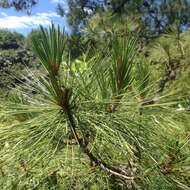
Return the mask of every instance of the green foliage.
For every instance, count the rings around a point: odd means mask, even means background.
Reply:
[[[140,37],[151,40],[153,38],[158,37],[162,34],[173,28],[177,27],[176,37],[178,38],[180,36],[178,34],[183,30],[187,30],[189,25],[190,2],[187,0],[176,0],[178,1],[170,0],[153,0],[149,1],[141,0],[110,0],[106,1],[98,0],[69,0],[63,3],[59,2],[57,6],[57,12],[62,16],[66,16],[69,25],[71,30],[71,38],[70,40],[71,44],[69,48],[71,53],[71,57],[77,58],[79,56],[84,53],[87,47],[93,48],[104,49],[109,37],[113,34],[116,34],[120,36],[127,36],[129,31],[135,32],[139,32]],[[181,48],[181,52],[183,55],[183,48]]]
[[[148,59],[152,65],[152,69],[156,69],[156,71],[154,75],[154,79],[158,81],[161,77],[162,78],[167,81],[167,88],[171,89],[176,88],[174,89],[179,89],[184,92],[187,92],[189,88],[188,89],[189,73],[189,59],[188,61],[189,53],[189,31],[181,33],[180,34],[180,38],[176,38],[176,30],[173,31],[168,33],[153,41],[149,44],[148,50],[149,54]]]
[[[38,56],[43,66],[45,67],[49,74],[57,76],[58,73],[60,65],[62,61],[64,48],[65,46],[65,41],[64,36],[61,31],[59,27],[57,31],[52,23],[52,27],[48,30],[41,27],[41,38],[40,43],[39,43],[38,39],[34,38],[33,40],[34,44],[34,51]]]
[[[183,92],[181,88],[164,90],[162,94],[157,93],[158,86],[151,76],[156,72],[139,51],[137,47],[139,41],[131,36],[124,38],[114,37],[105,56],[98,52],[90,58],[84,54],[80,59],[73,61],[63,61],[65,44],[64,34],[59,27],[52,26],[47,29],[40,27],[41,35],[40,40],[33,40],[35,53],[48,74],[37,75],[32,72],[32,78],[17,90],[22,93],[17,93],[20,101],[15,101],[15,98],[3,101],[0,106],[0,118],[1,122],[0,133],[0,186],[4,189],[77,189],[145,189],[150,190],[155,189],[189,189],[190,185],[189,180],[190,175],[189,170],[190,157],[189,136],[189,116],[188,107],[179,110],[178,105],[186,105],[189,91]],[[20,119],[23,115],[28,117]]]
[[[144,60],[142,59],[144,58],[140,57],[142,60],[138,60],[141,61],[137,63],[135,69],[135,74],[134,72],[135,78],[135,80],[137,88],[137,94],[139,95],[139,99],[144,100],[149,90],[150,74],[150,70],[148,65],[145,59]]]
[[[36,29],[34,30],[33,30],[28,34],[26,38],[25,43],[26,48],[31,49],[32,47],[32,42],[36,37],[36,39],[40,39],[41,35],[40,30]]]
[[[0,78],[1,76],[0,85],[0,97],[1,95],[5,97],[8,93],[9,90],[16,85],[24,83],[29,76],[30,74],[27,72],[28,68],[33,68],[37,67],[37,61],[35,61],[35,65],[33,64],[35,59],[33,53],[29,50],[25,48],[25,38],[20,34],[15,32],[11,32],[6,30],[0,30],[0,40],[1,38],[0,45]]]
[[[136,39],[131,39],[129,38],[128,40],[118,39],[114,39],[113,42],[112,46],[113,50],[111,53],[112,57],[111,56],[112,62],[112,66],[109,71],[110,75],[112,90],[115,97],[119,96],[119,95],[124,93],[131,84],[133,79],[132,72],[133,63],[136,52],[135,50],[136,46]]]
[[[23,45],[24,38],[21,34],[14,32],[13,33],[6,30],[2,30],[1,28],[0,33],[0,49],[16,49],[21,45]]]
[[[180,28],[188,26],[189,22],[189,16],[190,2],[187,0],[179,0],[175,1],[171,0],[159,0],[161,1],[155,0],[150,1],[138,0],[110,0],[106,1],[96,0],[97,1],[91,0],[70,0],[66,2],[68,6],[65,6],[65,3],[59,3],[57,8],[58,12],[61,16],[67,16],[68,23],[70,24],[74,33],[80,32],[80,28],[84,26],[93,16],[100,13],[104,15],[103,20],[110,20],[110,16],[123,17],[127,20],[129,20],[132,18],[136,18],[136,20],[140,26],[142,30],[142,35],[146,37],[155,36],[159,35],[164,32],[172,25],[179,21]],[[118,22],[114,22],[115,25]],[[109,15],[108,17],[105,15]]]

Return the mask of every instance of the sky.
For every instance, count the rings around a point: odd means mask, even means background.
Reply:
[[[56,6],[58,2],[64,3],[63,4],[67,10],[67,5],[64,0],[39,0],[39,3],[32,9],[32,13],[30,16],[23,12],[18,12],[13,9],[15,8],[6,9],[0,8],[0,29],[7,29],[13,31],[15,31],[21,33],[26,36],[31,30],[39,27],[39,25],[47,26],[51,24],[51,22],[53,22],[62,26],[68,32],[69,32],[69,28],[67,24],[66,19],[59,16],[56,12]]]

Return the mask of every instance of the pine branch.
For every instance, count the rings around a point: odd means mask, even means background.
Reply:
[[[86,155],[87,155],[91,162],[93,162],[103,170],[108,173],[108,174],[113,175],[121,179],[126,180],[134,180],[134,176],[130,176],[126,175],[123,171],[119,169],[109,165],[103,161],[98,159],[88,148],[84,142],[86,141],[82,140],[81,141],[81,137],[80,139],[76,130],[76,125],[73,116],[70,109],[69,111],[68,109],[67,114],[68,118],[71,125],[71,129],[80,147]]]

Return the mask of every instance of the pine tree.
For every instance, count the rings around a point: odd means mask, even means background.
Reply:
[[[188,94],[174,90],[163,92],[161,96],[157,95],[158,86],[152,78],[150,69],[146,60],[142,58],[138,49],[138,39],[130,34],[127,38],[112,36],[110,52],[103,56],[98,52],[89,59],[84,54],[83,59],[70,62],[62,59],[65,46],[65,36],[59,27],[52,26],[48,29],[41,27],[41,38],[33,40],[34,51],[45,70],[38,78],[33,72],[33,78],[24,85],[18,88],[18,101],[2,101],[0,108],[0,118],[3,125],[0,129],[0,167],[1,175],[0,182],[2,189],[114,189],[189,189],[190,183],[189,162],[190,164],[189,129],[188,121],[190,117],[186,106]],[[178,104],[184,105],[183,110],[178,110]],[[24,118],[18,122],[20,115]]]

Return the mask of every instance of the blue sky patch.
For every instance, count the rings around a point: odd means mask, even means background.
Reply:
[[[63,18],[59,16],[56,12],[56,6],[58,2],[61,2],[65,8],[66,9],[67,9],[67,5],[65,1],[66,0],[39,0],[39,3],[33,8],[32,13],[30,16],[23,12],[18,12],[13,9],[13,8],[8,9],[4,9],[0,8],[0,28],[7,29],[13,31],[14,31],[27,35],[31,30],[39,27],[39,25],[47,26],[51,24],[51,22],[53,22],[60,25],[65,28],[66,31],[69,32],[69,28],[66,23],[66,18]]]

